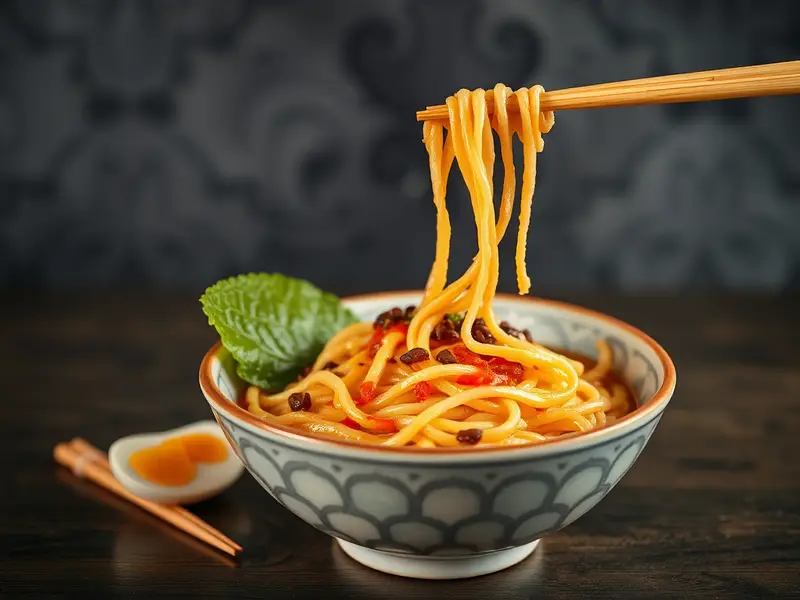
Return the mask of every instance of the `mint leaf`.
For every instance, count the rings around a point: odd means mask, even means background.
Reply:
[[[230,352],[238,364],[237,372],[243,380],[269,391],[282,389],[297,378],[303,367],[313,362],[329,339],[342,328],[357,321],[356,317],[335,295],[324,292],[308,282],[278,274],[261,273],[236,276],[221,281],[207,289],[200,299],[203,311],[220,336],[223,346]]]

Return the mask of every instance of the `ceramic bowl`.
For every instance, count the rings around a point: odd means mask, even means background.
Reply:
[[[595,340],[606,338],[614,349],[615,367],[637,395],[638,409],[611,426],[582,435],[526,447],[457,449],[382,448],[326,439],[267,424],[236,404],[245,387],[237,376],[232,358],[218,343],[206,354],[200,369],[200,386],[215,416],[247,469],[278,502],[314,527],[334,537],[348,555],[369,567],[403,576],[434,579],[449,579],[476,576],[507,568],[531,554],[540,538],[572,523],[598,503],[630,469],[651,436],[674,391],[676,377],[673,362],[659,344],[640,331],[612,317],[563,303],[505,295],[497,297],[494,308],[499,318],[528,329],[545,346],[596,356]],[[347,298],[346,303],[361,319],[370,321],[387,308],[417,303],[420,293],[398,292]]]

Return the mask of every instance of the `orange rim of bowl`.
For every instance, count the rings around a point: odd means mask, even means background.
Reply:
[[[284,438],[304,443],[312,443],[316,446],[330,446],[409,455],[431,454],[436,455],[462,455],[466,453],[514,452],[558,445],[577,440],[588,442],[626,427],[636,421],[645,421],[662,411],[672,396],[676,383],[676,372],[672,360],[660,344],[639,329],[620,320],[596,311],[559,301],[500,293],[495,298],[548,306],[584,315],[610,324],[635,336],[652,349],[658,357],[664,370],[664,380],[650,401],[632,411],[609,426],[592,430],[586,433],[570,434],[542,442],[515,446],[501,446],[438,448],[420,448],[409,446],[386,446],[338,439],[321,434],[301,432],[290,427],[266,422],[223,395],[213,381],[211,371],[213,361],[221,347],[221,341],[217,341],[205,355],[200,367],[199,380],[200,386],[206,397],[217,411],[234,418],[242,420],[257,428]],[[365,294],[341,298],[345,302],[353,302],[379,299],[392,296],[423,294],[413,290]]]

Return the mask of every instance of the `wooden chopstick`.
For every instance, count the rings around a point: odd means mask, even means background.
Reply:
[[[110,470],[100,464],[97,456],[81,453],[69,443],[59,443],[54,449],[54,457],[57,462],[69,469],[78,476],[87,479],[129,501],[188,534],[232,556],[236,556],[239,549],[223,540],[224,536],[219,531],[214,535],[208,532],[210,525],[199,526],[196,519],[186,518],[180,511],[176,511],[174,506],[162,505],[140,498],[129,491],[116,480]]]
[[[77,477],[70,469],[62,468],[55,474],[60,482],[67,485],[83,497],[93,499],[121,512],[133,522],[149,525],[154,531],[179,541],[183,545],[226,566],[233,567],[238,566],[239,558],[223,553],[155,516],[100,486],[83,478]]]
[[[560,110],[584,108],[672,103],[793,94],[800,93],[800,61],[784,62],[663,76],[585,86],[545,92],[540,97],[542,110]],[[437,105],[417,112],[417,121],[445,120],[449,117],[446,105]],[[486,95],[489,112],[493,110],[493,92],[489,90]],[[510,96],[508,104],[510,110],[517,110],[516,97]]]
[[[722,81],[735,80],[740,78],[744,75],[758,77],[790,75],[797,72],[800,61],[790,61],[786,62],[772,63],[760,65],[701,71],[621,81],[596,84],[546,92],[543,97],[553,95],[569,93],[576,93],[601,89],[626,88],[647,88],[654,85],[667,84],[679,78],[683,81],[704,81],[710,78]],[[493,100],[492,92],[487,92],[487,103],[492,104]],[[509,97],[509,102],[517,103],[515,98]],[[427,109],[440,108],[440,106],[427,106]]]
[[[238,552],[244,550],[239,544],[201,519],[193,513],[179,505],[170,505],[171,508],[180,515],[193,522],[211,534],[230,546]],[[74,449],[82,455],[86,457],[94,457],[96,463],[113,476],[107,456],[103,451],[81,438],[73,438],[69,444]]]

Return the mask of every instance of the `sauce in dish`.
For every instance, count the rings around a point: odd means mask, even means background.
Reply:
[[[168,439],[156,445],[140,449],[132,453],[129,458],[130,467],[142,478],[153,484],[164,486],[184,486],[192,482],[197,475],[197,464],[208,463],[212,464],[226,461],[229,451],[224,442],[214,435],[203,433],[192,433]]]

